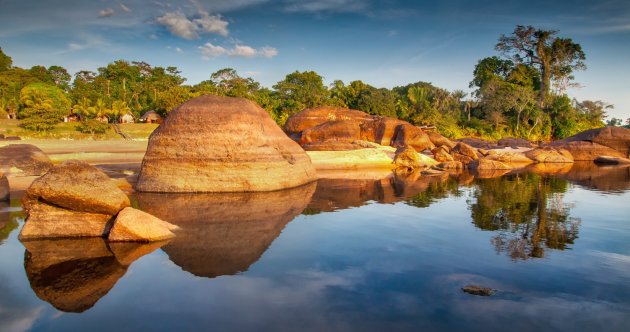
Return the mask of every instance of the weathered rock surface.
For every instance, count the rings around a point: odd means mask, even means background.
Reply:
[[[307,129],[303,130],[300,140],[300,144],[302,145],[315,142],[343,142],[350,143],[361,138],[361,130],[358,122],[350,120],[343,120],[339,121],[329,121]]]
[[[568,151],[564,149],[560,148],[548,147],[540,147],[525,152],[524,155],[535,162],[540,163],[573,163],[573,158],[572,154]]]
[[[505,163],[499,161],[486,159],[479,159],[471,161],[468,166],[469,169],[478,170],[508,170],[513,168]]]
[[[393,146],[395,147],[410,146],[418,152],[422,152],[423,150],[435,148],[434,144],[430,140],[428,135],[419,128],[410,124],[402,124],[397,127],[396,135],[393,141]]]
[[[436,167],[443,169],[463,169],[463,165],[461,162],[457,161],[445,161],[447,162],[442,162],[436,165]]]
[[[407,122],[397,119],[385,117],[376,119],[373,123],[373,127],[375,131],[375,135],[374,142],[382,145],[393,146],[393,142],[396,136],[398,127],[401,125],[408,124]]]
[[[438,147],[432,150],[432,151],[434,155],[434,159],[439,162],[447,162],[454,161],[454,159],[443,146]]]
[[[152,242],[170,239],[176,236],[171,231],[179,228],[178,227],[162,220],[147,213],[130,207],[128,207],[119,212],[109,234],[108,240],[116,242],[118,241],[127,242]]]
[[[108,225],[113,216],[108,214],[104,214],[85,212],[79,212],[53,206],[46,204],[33,204],[28,207],[28,217],[19,235],[20,240],[47,238],[95,237],[104,237],[107,233]]]
[[[349,151],[361,149],[367,148],[359,144],[345,142],[335,141],[325,141],[323,142],[312,142],[303,144],[302,147],[305,151]]]
[[[622,165],[626,165],[630,164],[630,159],[610,156],[599,156],[593,161],[596,163],[601,164]]]
[[[462,142],[458,142],[451,151],[451,155],[455,161],[461,162],[465,167],[472,161],[479,159],[476,150],[469,145]]]
[[[433,131],[425,131],[428,136],[431,142],[437,147],[443,146],[447,146],[449,149],[454,147],[456,143],[443,136],[440,134]]]
[[[560,148],[569,152],[575,161],[593,161],[598,157],[603,155],[624,158],[627,156],[622,153],[609,147],[596,143],[588,141],[572,141],[566,142],[558,141],[550,144],[550,147]]]
[[[490,150],[488,154],[484,159],[498,161],[503,163],[514,164],[526,164],[533,163],[533,160],[527,157],[524,153],[505,151],[494,150]]]
[[[39,298],[49,303],[59,310],[67,312],[84,312],[92,307],[115,286],[116,282],[125,274],[129,265],[142,256],[155,250],[165,243],[147,245],[131,243],[110,244],[110,246],[125,245],[124,251],[119,248],[117,252],[107,246],[104,240],[99,238],[87,239],[63,239],[23,241],[26,250],[24,256],[24,268],[32,289]],[[125,255],[119,257],[118,252]]]
[[[34,181],[27,191],[24,201],[24,206],[28,211],[31,205],[42,202],[78,212],[88,212],[92,213],[114,215],[124,208],[131,205],[129,199],[110,179],[107,175],[98,169],[84,162],[75,160],[69,160],[50,169],[48,173]]]
[[[290,221],[302,212],[310,201],[316,186],[314,182],[303,186],[274,192],[240,193],[173,194],[141,193],[137,195],[139,208],[161,219],[180,227],[175,238],[162,248],[173,262],[184,270],[201,277],[214,277],[222,275],[232,275],[247,270],[251,264],[257,261]]]
[[[267,191],[293,187],[313,181],[315,177],[315,172],[310,159],[303,149],[295,142],[288,138],[265,111],[253,102],[246,99],[205,95],[188,101],[174,110],[159,128],[155,130],[151,136],[136,187],[137,191],[152,192],[230,192]]]
[[[322,106],[304,110],[288,118],[283,129],[290,135],[299,134],[305,130],[322,124],[331,121],[337,121],[352,120],[356,123],[360,123],[365,121],[372,120],[372,116],[362,111],[348,109],[344,108],[326,106]]]
[[[417,168],[424,166],[420,158],[420,156],[415,149],[409,146],[402,146],[404,147],[399,147],[396,151],[393,163],[398,167],[403,167],[412,169]]]
[[[503,138],[498,141],[497,144],[500,147],[521,147],[532,148],[533,146],[530,142],[524,139],[519,138],[507,137],[508,138]]]
[[[45,173],[53,166],[51,161],[43,151],[34,145],[26,144],[12,144],[0,148],[0,171],[7,173],[12,169],[19,169],[22,175],[41,175]]]
[[[10,189],[8,180],[5,175],[1,172],[0,173],[0,201],[4,201],[9,200],[10,196]]]
[[[630,158],[630,130],[622,127],[608,126],[608,127],[593,129],[582,132],[562,140],[552,143],[552,145],[564,147],[565,143],[576,142],[590,142],[607,147],[618,152],[620,157],[626,158]],[[596,146],[592,146],[591,149],[600,149]],[[577,158],[574,156],[575,160],[587,160]],[[582,145],[582,148],[587,148],[587,145]],[[568,150],[573,153],[571,149]]]
[[[470,137],[466,138],[457,139],[456,142],[461,142],[475,148],[479,148],[486,149],[486,150],[493,149],[498,147],[497,144],[479,138]]]

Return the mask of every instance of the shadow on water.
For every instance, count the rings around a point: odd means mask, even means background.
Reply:
[[[24,214],[21,207],[21,203],[19,199],[14,199],[10,201],[0,201],[0,244],[1,246],[4,242],[14,230],[18,228],[20,221],[24,219]]]
[[[135,194],[140,209],[180,227],[172,241],[161,249],[168,254],[171,261],[193,275],[211,278],[223,275],[232,275],[245,271],[256,262],[279,235],[285,226],[305,209],[315,190],[316,183],[312,183],[299,187],[275,192],[212,194],[173,194],[141,193]]]
[[[143,256],[152,252],[166,243],[160,242],[148,244],[126,243],[108,243],[102,238],[86,238],[81,239],[30,240],[22,242],[26,249],[24,256],[24,265],[27,277],[33,290],[38,297],[62,311],[80,313],[93,307],[97,301],[108,293],[126,272],[128,267],[136,260]]]

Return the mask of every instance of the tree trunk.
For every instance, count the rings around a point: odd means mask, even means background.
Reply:
[[[548,96],[548,95],[550,87],[551,76],[550,67],[548,63],[543,63],[541,66],[541,83],[539,95],[539,106],[544,109],[546,97]]]

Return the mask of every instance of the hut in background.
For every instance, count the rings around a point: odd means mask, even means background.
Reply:
[[[131,113],[127,113],[123,115],[119,118],[119,123],[133,123],[135,122],[135,118]]]
[[[156,123],[161,124],[163,120],[163,118],[158,114],[154,111],[152,110],[147,112],[140,118],[140,122],[147,123]]]

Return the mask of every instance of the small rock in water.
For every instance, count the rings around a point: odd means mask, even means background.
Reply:
[[[483,296],[489,296],[493,295],[496,291],[495,289],[474,285],[468,285],[461,288],[464,292],[472,295]]]

